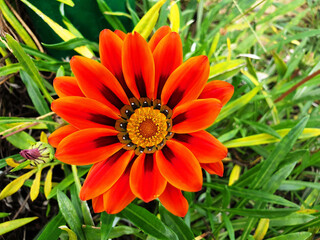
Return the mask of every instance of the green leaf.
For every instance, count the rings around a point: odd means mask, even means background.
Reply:
[[[107,21],[112,27],[112,28],[116,30],[117,29],[122,30],[120,31],[126,32],[126,30],[121,22],[117,16],[103,14],[105,12],[112,12],[112,10],[104,0],[96,0],[98,5],[101,12],[102,13]]]
[[[59,237],[62,231],[58,227],[65,224],[66,222],[61,213],[60,211],[56,216],[55,216],[43,227],[41,232],[33,239],[36,240],[49,240],[47,239],[53,240],[57,240]]]
[[[44,86],[42,77],[40,75],[35,65],[31,59],[24,51],[17,41],[15,41],[8,33],[6,36],[7,42],[13,53],[18,60],[24,70],[31,78],[39,88],[50,103],[52,102],[52,99],[50,95]]]
[[[156,217],[144,208],[137,206],[133,204],[130,204],[121,212],[123,216],[133,223],[136,226],[146,233],[158,239],[163,239],[178,240],[178,238],[176,234]]]
[[[293,190],[301,190],[306,188],[308,188],[306,187],[320,190],[320,184],[318,182],[314,183],[312,182],[308,182],[296,180],[287,180],[282,182],[279,188],[280,190],[284,190],[288,191]]]
[[[241,208],[243,209],[238,208],[224,209],[222,208],[208,207],[209,210],[212,210],[222,212],[227,212],[238,215],[243,216],[253,217],[260,218],[275,218],[289,215],[290,214],[299,210],[299,208],[289,208],[269,209],[247,209]]]
[[[258,130],[261,132],[265,133],[270,134],[270,135],[280,139],[281,137],[278,132],[277,132],[273,129],[267,125],[265,124],[260,123],[246,120],[240,120],[243,122],[249,125],[249,126]]]
[[[21,79],[25,85],[27,89],[28,94],[33,104],[37,111],[40,115],[44,115],[50,112],[48,105],[42,95],[38,87],[33,80],[28,74],[28,73],[23,70],[21,70],[20,73]],[[49,124],[48,129],[51,131],[49,132],[53,132],[54,130],[53,126]],[[52,118],[48,117],[45,119],[48,121],[52,121]]]
[[[276,52],[273,52],[273,56],[275,63],[277,71],[280,77],[283,77],[285,74],[287,70],[287,67],[285,63]]]
[[[6,217],[10,215],[10,213],[0,212],[0,218]]]
[[[82,230],[82,225],[75,209],[70,200],[64,193],[59,190],[57,192],[57,197],[59,208],[63,216],[70,227],[77,235],[81,240],[85,240],[85,238],[84,234]]]
[[[216,123],[222,120],[238,110],[248,104],[253,97],[259,92],[260,88],[260,86],[258,86],[254,88],[249,92],[235,100],[223,107],[215,122]]]
[[[266,239],[267,240],[294,240],[292,239],[297,240],[305,240],[309,239],[309,237],[313,234],[309,232],[299,232],[297,233],[292,233],[288,234],[275,237]]]
[[[58,189],[62,191],[63,190],[70,186],[73,182],[74,184],[74,178],[72,174],[67,176],[60,182],[60,183],[53,188],[47,198],[48,199],[50,199],[56,195]],[[79,168],[78,175],[78,177],[80,177],[87,173],[89,170],[89,168]]]
[[[78,47],[85,46],[87,45],[95,51],[99,51],[99,47],[97,43],[93,42],[90,41],[84,38],[74,38],[69,40],[54,44],[48,44],[42,43],[45,47],[58,50],[72,50]]]
[[[290,201],[285,199],[282,197],[265,192],[256,190],[247,189],[239,187],[233,186],[229,186],[228,189],[229,190],[231,195],[247,199],[258,201],[267,202],[275,204],[277,204],[290,207],[299,207],[298,205]],[[204,183],[203,185],[211,188],[221,192],[225,191],[224,185],[223,184],[213,183]]]
[[[290,131],[281,141],[277,146],[275,149],[265,161],[251,185],[251,189],[256,189],[262,186],[264,182],[266,182],[268,179],[277,168],[277,167],[282,161],[290,151],[296,141],[303,131],[309,118],[310,117],[306,116],[293,128]]]
[[[69,240],[77,240],[77,235],[71,230],[66,226],[60,226],[59,228],[62,230],[66,231],[68,234]]]
[[[113,226],[113,222],[115,218],[115,215],[111,214],[107,214],[106,212],[102,212],[101,215],[101,240],[107,240],[111,231]]]
[[[167,0],[160,0],[145,14],[137,24],[133,30],[133,32],[137,32],[141,34],[141,36],[145,38],[146,39],[148,38],[156,24],[159,14],[160,9],[162,6],[166,1]]]
[[[29,223],[33,221],[39,217],[28,217],[30,218],[25,218],[9,221],[2,223],[0,223],[0,235],[2,235],[16,229]]]
[[[29,165],[30,165],[31,161],[29,160],[27,160],[23,162],[11,170],[10,172],[14,172],[20,170]]]
[[[230,240],[235,240],[235,235],[233,227],[231,222],[229,218],[225,212],[222,212],[222,217],[224,222],[226,226],[229,237]]]
[[[210,67],[210,72],[209,79],[219,80],[223,80],[231,77],[237,74],[240,70],[240,69],[246,65],[246,61],[242,59],[235,59],[237,60],[232,60],[215,64],[214,66]]]
[[[280,139],[268,134],[256,134],[258,135],[254,135],[237,139],[232,140],[224,143],[225,146],[229,148],[230,148],[259,145],[280,142]],[[297,138],[300,139],[306,139],[319,136],[320,134],[320,129],[316,128],[305,128],[302,132],[302,134]],[[288,136],[287,135],[291,129],[282,129],[280,130],[276,130],[277,133],[282,137]]]
[[[289,226],[301,224],[304,224],[316,218],[315,216],[307,214],[293,213],[289,215],[284,217],[276,218],[270,220],[270,226],[280,227],[281,226]]]
[[[0,77],[2,76],[6,76],[19,71],[22,69],[22,65],[21,67],[20,63],[13,63],[15,64],[11,64],[6,66],[2,66],[0,69]]]
[[[190,240],[194,239],[194,236],[191,230],[181,218],[174,215],[169,212],[162,206],[160,206],[159,211],[161,216],[161,220],[174,231],[177,236],[179,240]]]
[[[4,17],[16,31],[21,38],[26,44],[27,45],[34,49],[38,49],[37,48],[34,42],[23,26],[20,23],[8,7],[5,1],[4,0],[0,0],[0,6],[1,12]]]

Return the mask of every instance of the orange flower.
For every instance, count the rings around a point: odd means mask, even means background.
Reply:
[[[222,107],[233,95],[233,86],[223,81],[212,81],[206,84],[209,74],[209,62],[206,56],[193,57],[183,63],[182,45],[179,35],[166,26],[159,29],[148,43],[137,33],[126,35],[120,31],[103,30],[100,35],[100,49],[101,63],[87,58],[76,56],[72,58],[70,64],[75,77],[59,77],[54,80],[54,86],[60,98],[52,102],[52,110],[64,119],[70,124],[55,131],[49,138],[50,143],[56,148],[56,158],[68,164],[81,165],[93,164],[81,189],[80,196],[82,200],[92,199],[93,207],[96,212],[106,211],[111,214],[118,213],[137,197],[146,202],[159,198],[160,202],[172,213],[182,217],[188,212],[188,204],[181,191],[200,191],[203,179],[201,167],[212,174],[223,175],[222,159],[227,156],[227,149],[215,138],[204,130],[213,124]]]

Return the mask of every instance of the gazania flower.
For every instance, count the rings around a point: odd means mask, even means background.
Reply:
[[[96,212],[105,211],[112,214],[119,212],[137,197],[147,202],[157,198],[172,213],[182,217],[188,212],[188,204],[181,191],[200,191],[203,179],[201,167],[212,174],[223,175],[222,159],[226,157],[227,149],[215,138],[204,130],[214,122],[222,107],[233,95],[233,87],[224,81],[212,81],[206,84],[209,74],[209,62],[206,56],[193,57],[183,63],[182,45],[179,35],[168,27],[161,27],[148,42],[136,32],[127,34],[117,31],[103,30],[100,35],[100,51],[101,63],[87,58],[76,56],[71,59],[70,64],[75,77],[59,77],[55,79],[54,86],[60,98],[52,102],[52,110],[70,124],[60,128],[50,136],[50,143],[57,148],[56,153],[57,159],[68,164],[81,165],[93,164],[87,176],[80,193],[80,199],[85,200],[92,199],[93,207]]]

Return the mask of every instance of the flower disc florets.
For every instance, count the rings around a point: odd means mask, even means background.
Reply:
[[[162,149],[165,144],[165,142],[173,136],[172,130],[172,110],[164,104],[163,107],[158,99],[152,101],[148,98],[141,98],[139,101],[135,98],[130,98],[130,105],[125,105],[121,110],[121,119],[116,121],[116,129],[120,131],[118,135],[119,141],[125,145],[124,149],[129,150],[135,150],[136,155],[140,155],[142,153],[153,153],[157,150]]]

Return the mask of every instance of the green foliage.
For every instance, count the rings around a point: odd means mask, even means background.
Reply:
[[[225,0],[221,1],[192,0],[178,2],[180,9],[174,17],[180,21],[179,33],[183,44],[184,61],[191,57],[203,54],[210,58],[210,80],[223,80],[232,84],[235,90],[232,98],[222,109],[214,124],[207,130],[230,149],[224,164],[224,177],[205,174],[203,189],[197,193],[184,193],[189,203],[189,211],[184,219],[173,215],[156,200],[148,205],[142,205],[140,200],[136,200],[120,213],[115,215],[93,213],[90,203],[79,200],[79,189],[90,167],[69,167],[55,160],[53,164],[63,168],[64,178],[57,182],[55,175],[50,182],[52,189],[46,196],[49,202],[47,209],[57,200],[59,209],[34,239],[76,239],[87,240],[120,238],[130,234],[130,239],[199,239],[204,238],[231,239],[309,240],[320,236],[320,189],[319,180],[320,154],[319,150],[320,120],[319,114],[320,76],[319,6],[313,1],[298,0],[282,1]],[[62,40],[52,43],[51,39],[41,39],[44,48],[56,51],[63,55],[63,60],[41,51],[34,38],[28,33],[4,1],[0,0],[0,7],[4,17],[24,43],[19,43],[9,34],[0,39],[1,57],[5,58],[3,52],[12,52],[10,62],[1,59],[0,82],[12,92],[12,87],[18,85],[25,90],[33,105],[28,107],[33,114],[18,116],[4,110],[5,115],[0,117],[0,133],[14,148],[26,149],[37,140],[36,129],[51,132],[62,123],[51,116],[50,104],[55,94],[51,79],[45,80],[43,75],[52,74],[57,76],[72,75],[68,61],[76,51],[85,56],[98,56],[99,49],[98,42],[83,36],[73,18],[61,13],[61,18],[66,28],[49,18],[49,12],[37,9],[27,1],[22,1],[42,17]],[[170,1],[138,1],[136,8],[126,0],[126,12],[112,11],[110,1],[98,0],[93,2],[113,29],[119,29],[125,32],[130,28],[120,19],[125,18],[147,39],[154,30],[169,23]],[[36,171],[25,172],[25,163],[16,162],[15,177],[9,174],[6,159],[10,157],[20,162],[22,158],[18,155],[0,158],[0,169],[7,178],[7,188],[3,187],[0,198],[2,199],[16,192],[22,187],[37,184],[37,194],[43,192],[42,187],[47,185],[38,173],[36,180],[29,179]],[[0,212],[0,235],[16,229],[36,219],[23,217],[10,221],[10,217],[15,213]],[[240,170],[232,185],[228,186],[230,175],[235,166]],[[77,8],[78,1],[58,0],[69,8]],[[12,73],[15,78],[1,82]],[[259,221],[265,224],[261,232]]]

